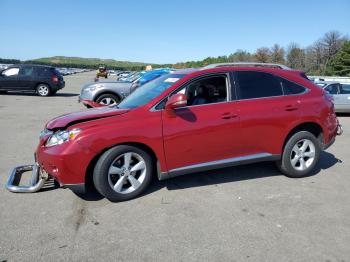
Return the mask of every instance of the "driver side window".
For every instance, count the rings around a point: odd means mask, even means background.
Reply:
[[[224,75],[218,75],[205,77],[194,81],[190,83],[183,88],[176,93],[181,93],[187,95],[187,106],[192,106],[223,102],[227,101],[227,76],[223,74]]]
[[[324,89],[330,94],[338,94],[338,85],[336,84],[332,84],[328,86]]]

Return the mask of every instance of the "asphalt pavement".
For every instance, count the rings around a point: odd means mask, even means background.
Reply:
[[[188,261],[325,261],[350,261],[350,114],[338,117],[344,128],[344,134],[336,140],[335,144],[321,155],[321,160],[313,175],[305,178],[293,179],[281,175],[272,163],[261,163],[188,175],[161,182],[155,182],[143,196],[127,202],[112,203],[97,194],[89,194],[83,197],[76,195],[68,189],[50,188],[42,192],[30,194],[13,194],[4,188],[10,169],[16,165],[33,163],[33,153],[38,142],[40,132],[47,121],[56,116],[73,111],[88,110],[77,102],[81,84],[94,79],[94,71],[65,77],[66,87],[55,96],[44,98],[33,95],[14,93],[0,95],[0,261]]]

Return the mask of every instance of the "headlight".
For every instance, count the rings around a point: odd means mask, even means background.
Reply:
[[[58,131],[51,135],[47,141],[45,145],[47,147],[56,146],[54,145],[59,145],[66,142],[74,139],[81,131],[81,129],[77,128],[74,129],[69,131],[68,130]]]

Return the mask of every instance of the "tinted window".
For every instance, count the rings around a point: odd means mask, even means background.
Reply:
[[[280,80],[283,88],[284,95],[288,95],[297,94],[303,93],[305,90],[305,88],[297,84],[281,78]]]
[[[61,74],[56,68],[52,68],[51,70],[55,75],[60,76],[61,76]]]
[[[341,87],[342,85],[341,92],[343,94],[350,94],[350,84],[342,84]]]
[[[31,76],[33,73],[33,67],[29,67],[25,66],[27,67],[22,67],[20,70],[19,74],[23,76]]]
[[[279,82],[273,75],[266,73],[262,72],[246,71],[236,71],[236,77],[239,85],[238,92],[238,98],[243,99],[259,98],[268,97],[279,96],[283,95],[282,88]]]
[[[324,89],[330,94],[337,94],[338,92],[338,84],[332,84],[328,86]]]

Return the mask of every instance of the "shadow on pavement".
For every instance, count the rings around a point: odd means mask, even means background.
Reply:
[[[283,175],[276,167],[274,162],[263,162],[259,163],[212,170],[198,173],[189,174],[162,181],[158,181],[155,177],[147,191],[139,197],[150,194],[163,188],[167,188],[169,190],[178,190],[203,186],[236,182],[240,181],[263,178],[263,177],[267,177]],[[319,162],[309,176],[317,175],[321,170],[325,170],[337,164],[342,162],[329,152],[323,151],[321,153]],[[105,198],[94,189],[90,187],[86,194],[77,196],[87,201],[97,201]]]

